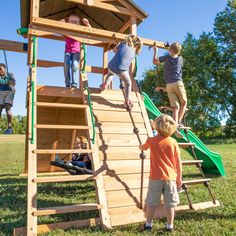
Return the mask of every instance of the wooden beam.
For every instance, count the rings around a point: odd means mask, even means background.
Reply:
[[[100,218],[91,218],[89,219],[73,221],[62,222],[58,223],[48,224],[38,225],[36,234],[40,234],[48,232],[52,230],[59,229],[57,228],[63,229],[67,229],[73,227],[77,228],[79,227],[88,226],[93,227],[97,226],[101,224],[101,222]],[[14,229],[14,233],[13,234],[14,236],[18,236],[27,235],[26,227],[20,227],[22,228],[18,228]]]
[[[33,215],[36,216],[51,215],[58,214],[62,214],[76,212],[86,211],[97,210],[102,208],[102,206],[95,203],[89,203],[87,204],[81,204],[65,206],[58,207],[54,207],[38,209],[37,211],[33,212]]]
[[[72,175],[67,176],[60,176],[44,177],[38,177],[33,180],[33,182],[38,183],[48,183],[61,182],[65,182],[80,181],[84,181],[93,180],[94,178],[94,176],[88,175]]]
[[[106,44],[104,44],[103,53],[103,71],[104,69],[103,77],[103,83],[105,82],[108,70],[108,54],[109,50],[108,49],[108,45]]]
[[[76,3],[84,5],[89,5],[89,6],[102,9],[111,11],[113,12],[122,14],[131,16],[134,15],[129,9],[115,5],[102,2],[97,0],[93,0],[93,4],[90,4],[90,5],[86,2],[90,2],[91,0],[90,1],[86,0],[67,0],[67,1]]]
[[[12,51],[14,52],[27,53],[28,44],[27,43],[23,43],[15,41],[4,40],[0,39],[0,50]]]
[[[48,68],[53,67],[60,67],[64,66],[64,63],[60,62],[50,61],[42,60],[38,60],[37,62],[37,66],[40,67]]]
[[[118,33],[110,31],[93,28],[91,28],[83,26],[70,24],[64,22],[60,22],[52,20],[40,18],[34,18],[32,28],[36,30],[35,31],[33,30],[29,33],[33,34],[37,34],[36,29],[41,31],[42,32],[50,32],[51,30],[51,34],[58,34],[72,36],[78,36],[82,38],[101,41],[107,43],[116,43],[116,40],[114,38],[114,34],[119,42],[123,41],[127,35],[126,34]],[[167,49],[164,45],[164,42],[159,42],[154,40],[143,38],[140,37],[144,45],[151,46],[156,42],[156,46],[160,48]],[[45,27],[44,29],[41,27]]]
[[[92,127],[80,125],[53,125],[41,124],[37,124],[36,123],[35,128],[40,129],[65,129],[72,130],[70,129],[74,130],[72,129],[83,130],[87,130],[91,128]]]
[[[94,151],[90,149],[74,149],[74,147],[70,149],[41,149],[33,150],[33,153],[36,154],[61,154],[78,153],[87,153],[85,154],[90,153],[91,153]]]
[[[39,15],[40,0],[31,0],[31,2],[30,7],[31,5],[30,14],[30,23],[32,23],[33,17],[38,17]]]

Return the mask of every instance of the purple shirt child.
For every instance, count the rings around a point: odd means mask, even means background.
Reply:
[[[68,37],[66,37],[65,52],[68,53],[75,53],[80,52],[80,42]]]

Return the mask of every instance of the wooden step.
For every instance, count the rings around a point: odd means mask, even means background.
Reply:
[[[184,148],[191,147],[189,146],[194,146],[197,144],[193,143],[178,143],[179,147]]]
[[[47,183],[62,182],[66,182],[79,181],[83,181],[92,180],[95,178],[91,175],[86,174],[82,175],[71,175],[65,176],[65,175],[60,176],[38,177],[33,180],[34,183]]]
[[[34,128],[41,129],[59,129],[74,130],[87,130],[92,128],[88,126],[68,125],[54,125],[42,124],[38,124],[34,126],[36,127]]]
[[[86,211],[97,210],[102,208],[102,205],[100,205],[96,203],[90,203],[86,204],[82,204],[72,205],[58,207],[54,207],[44,208],[38,209],[38,210],[33,212],[33,216],[53,215],[56,214],[62,214],[76,212]]]
[[[94,151],[90,149],[37,149],[32,151],[34,152],[32,153],[37,154],[63,154],[80,153],[93,153]]]
[[[36,102],[36,106],[40,107],[44,107],[59,108],[63,108],[78,109],[86,109],[88,106],[84,104],[74,104],[58,103],[42,102]]]
[[[206,182],[210,182],[212,180],[208,178],[204,179],[190,180],[182,181],[182,184],[191,185],[201,184]]]
[[[181,161],[182,165],[186,166],[187,165],[197,165],[195,164],[203,163],[203,160],[188,160],[186,161]]]

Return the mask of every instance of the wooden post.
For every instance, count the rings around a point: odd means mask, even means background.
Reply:
[[[134,81],[133,76],[135,68],[135,64],[134,60],[131,64],[130,69],[130,76],[132,83],[132,90],[138,92],[139,90],[137,86],[136,81]],[[137,21],[136,17],[132,17],[134,16],[130,17],[130,33],[134,35],[137,35]]]
[[[32,25],[33,17],[39,17],[39,10],[40,4],[40,0],[31,0],[31,4],[30,7],[31,5],[30,12],[30,22]]]
[[[105,82],[108,71],[108,54],[109,50],[108,49],[108,45],[106,44],[104,44],[103,53],[103,71],[104,69],[103,74],[103,83]],[[109,88],[112,89],[112,83],[111,83]]]
[[[33,89],[33,84],[36,88],[37,76],[37,67],[36,65],[33,67],[31,67],[30,71],[31,89],[29,93],[28,122],[28,129],[26,129],[30,132],[26,135],[28,135],[27,144],[28,142],[28,180],[27,203],[27,236],[33,236],[37,235],[37,216],[33,216],[33,212],[37,210],[37,184],[32,181],[37,177],[37,155],[33,153],[33,150],[35,150],[37,146],[37,139],[36,128],[31,126],[37,123],[36,114],[37,114],[36,110],[37,94],[36,89]],[[30,44],[32,48],[33,46],[32,39],[32,35],[30,38],[31,42]],[[35,53],[35,57],[37,58],[37,53]],[[36,41],[36,49],[37,47],[37,39]],[[32,96],[34,96],[34,100],[33,102]],[[32,132],[32,127],[33,129],[33,135]],[[32,123],[33,119],[35,121]],[[31,62],[32,58],[30,58]],[[30,50],[33,51],[33,49]],[[34,82],[34,84],[31,83]]]

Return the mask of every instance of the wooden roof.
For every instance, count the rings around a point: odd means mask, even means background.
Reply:
[[[83,4],[79,4],[72,0],[40,0],[40,9],[39,16],[45,18],[56,20],[59,20],[67,17],[71,14],[76,14],[80,16],[80,18],[85,18],[89,19],[91,25],[96,28],[108,30],[118,32],[127,21],[129,20],[130,16],[125,14],[123,14],[105,9],[100,8]],[[107,2],[102,2],[102,4],[108,5],[113,5],[119,8],[135,12],[138,20],[138,24],[142,22],[148,15],[139,7],[131,0],[119,1],[112,1],[112,0]],[[29,23],[30,15],[30,0],[21,0],[21,27],[28,27]],[[122,1],[126,3],[121,4]]]

